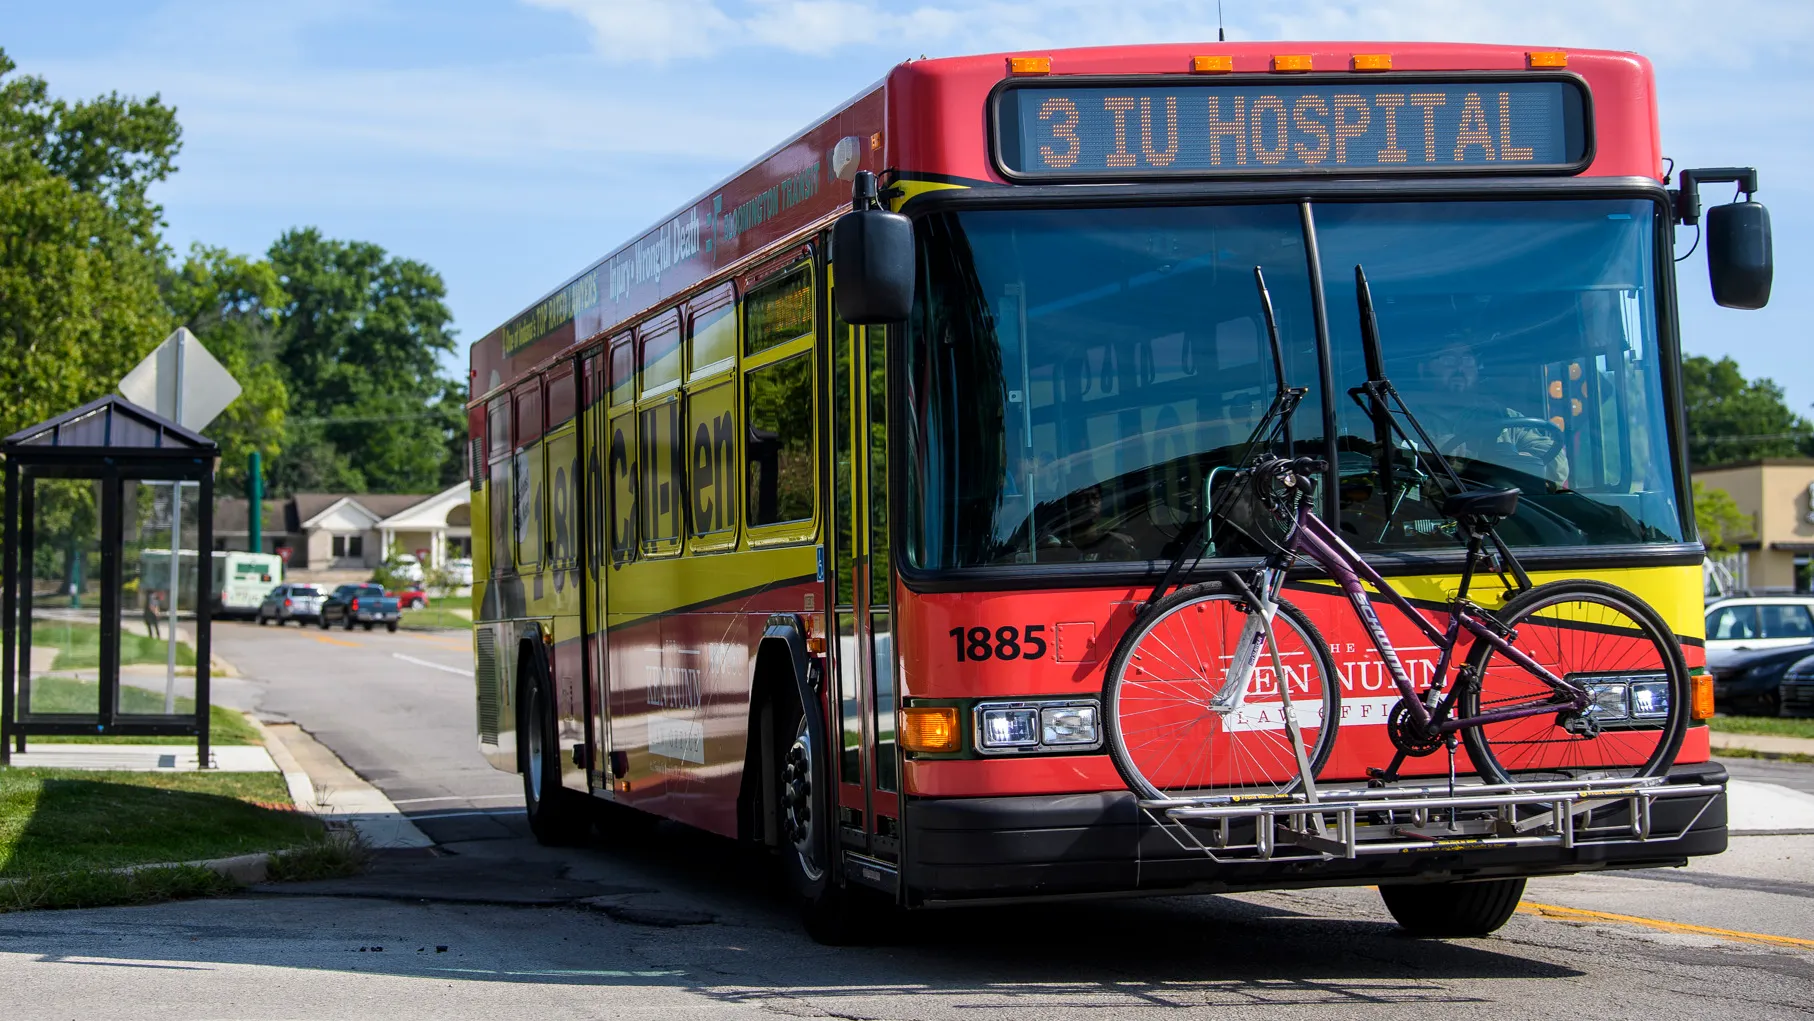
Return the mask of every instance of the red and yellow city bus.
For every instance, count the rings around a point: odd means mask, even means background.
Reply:
[[[1364,379],[1352,267],[1364,262],[1378,308],[1388,372],[1463,475],[1527,493],[1501,531],[1536,579],[1599,576],[1640,594],[1662,613],[1699,669],[1701,571],[1683,442],[1671,239],[1700,213],[1692,181],[1668,190],[1649,62],[1630,53],[1440,44],[1201,43],[914,60],[611,253],[472,346],[470,415],[478,736],[495,767],[523,773],[532,828],[550,843],[583,835],[600,800],[776,848],[824,934],[866,889],[907,907],[1077,894],[1412,882],[1491,915],[1506,885],[1454,883],[1679,862],[1726,846],[1723,794],[1631,813],[1630,839],[1437,840],[1390,855],[1228,856],[1179,841],[1130,794],[1101,745],[1103,674],[1123,631],[1207,509],[1205,479],[1230,464],[1272,395],[1273,369],[1252,277],[1265,269],[1289,376],[1307,389],[1294,440],[1332,465],[1319,512],[1403,592],[1434,607],[1456,587],[1462,552],[1448,521],[1414,497],[1388,508],[1365,483],[1375,450],[1373,424],[1347,392]],[[832,229],[865,176],[912,226],[913,305],[903,321],[852,327],[839,318]],[[1336,654],[1344,720],[1324,782],[1357,781],[1392,755],[1384,724],[1396,694],[1339,592],[1308,575],[1289,584]],[[1686,738],[1671,780],[1718,790],[1725,780],[1699,724]],[[1050,711],[1054,727],[997,743],[979,722],[1001,705]],[[1190,578],[1253,563],[1254,551],[1227,546],[1186,567]],[[1429,676],[1414,628],[1387,620],[1415,679]],[[1406,767],[1427,776],[1448,769],[1439,755]]]

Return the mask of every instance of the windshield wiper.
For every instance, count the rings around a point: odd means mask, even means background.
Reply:
[[[1285,457],[1292,454],[1291,418],[1308,388],[1291,388],[1287,381],[1280,338],[1273,305],[1261,266],[1255,266],[1253,272],[1275,370],[1276,389],[1273,401],[1250,435],[1237,465],[1243,467],[1252,464],[1256,453],[1283,441]],[[1213,512],[1213,487],[1216,471],[1212,470],[1205,479],[1202,513],[1189,534],[1174,555],[1160,581],[1146,600],[1146,607],[1155,604],[1170,590],[1186,561],[1195,558],[1193,568],[1202,561],[1211,532]]]

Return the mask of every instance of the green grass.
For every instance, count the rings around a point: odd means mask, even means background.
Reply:
[[[77,621],[39,619],[33,621],[32,642],[35,648],[56,647],[59,651],[52,668],[60,671],[98,668],[100,659],[100,625]],[[121,633],[120,665],[167,663],[167,646],[164,641],[151,638],[129,624]],[[177,648],[177,666],[195,667],[195,652],[189,644],[179,642]]]
[[[84,679],[47,677],[31,681],[31,705],[35,713],[94,713],[98,704],[99,681]],[[262,745],[262,738],[241,712],[214,704],[210,709],[210,740],[217,745]],[[177,745],[195,744],[191,737],[103,736],[28,737],[28,744],[37,743],[162,744]],[[129,713],[162,713],[162,694],[146,689],[122,684],[120,689],[121,709]],[[194,712],[194,699],[178,696],[176,706],[178,714]]]
[[[323,838],[301,847],[274,855],[270,863],[267,877],[270,881],[287,882],[336,878],[359,873],[370,863],[371,851],[356,836],[343,831],[326,834]]]
[[[1714,717],[1706,722],[1714,731],[1743,734],[1778,736],[1808,739],[1814,739],[1814,718],[1792,718],[1737,716],[1722,716]]]
[[[1711,751],[1716,758],[1735,758],[1758,759],[1808,764],[1814,764],[1814,755],[1799,753],[1762,752],[1746,748],[1722,748],[1716,744]]]
[[[170,900],[222,895],[237,889],[233,881],[208,869],[195,866],[172,866],[121,872],[98,870],[82,870],[32,875],[0,882],[0,912],[30,910],[83,908],[153,903]]]
[[[319,842],[323,829],[316,819],[291,810],[285,783],[279,773],[143,773],[11,768],[0,773],[0,879],[26,878],[33,881],[56,874],[144,864],[190,861],[297,848]]]
[[[428,607],[419,609],[403,611],[400,616],[401,627],[409,630],[448,629],[470,630],[474,624],[471,620],[455,614],[452,610],[440,607]]]

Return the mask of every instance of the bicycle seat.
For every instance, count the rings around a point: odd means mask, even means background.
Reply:
[[[1515,488],[1503,489],[1487,489],[1467,491],[1447,497],[1441,505],[1441,512],[1457,520],[1470,523],[1484,523],[1508,517],[1515,512],[1522,491]]]

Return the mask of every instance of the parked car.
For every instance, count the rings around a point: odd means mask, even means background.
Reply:
[[[426,591],[417,586],[394,593],[390,593],[398,602],[402,609],[411,609],[428,607],[429,597]]]
[[[318,620],[323,630],[339,622],[346,630],[352,630],[355,625],[361,625],[368,631],[381,622],[391,632],[398,630],[399,612],[397,600],[387,595],[379,584],[343,584],[323,601]]]
[[[1814,716],[1814,654],[1793,662],[1785,672],[1779,688],[1779,712],[1785,716]]]
[[[473,564],[471,558],[467,557],[448,559],[445,569],[450,573],[455,584],[461,586],[470,586],[473,582]]]
[[[1814,642],[1814,597],[1796,596],[1738,597],[1720,600],[1708,606],[1705,611],[1706,647],[1710,667],[1722,661],[1730,654],[1762,649],[1789,647]]]
[[[1814,657],[1814,642],[1795,646],[1727,653],[1719,663],[1709,663],[1709,670],[1713,677],[1716,708],[1722,711],[1776,716],[1782,707],[1781,688],[1788,670],[1797,663]]]
[[[423,567],[415,554],[398,554],[393,561],[393,572],[397,578],[416,584],[421,584],[425,579]]]
[[[321,590],[312,585],[295,583],[286,583],[274,587],[264,598],[253,615],[260,626],[273,621],[279,626],[291,621],[301,624],[318,620],[324,596]]]

